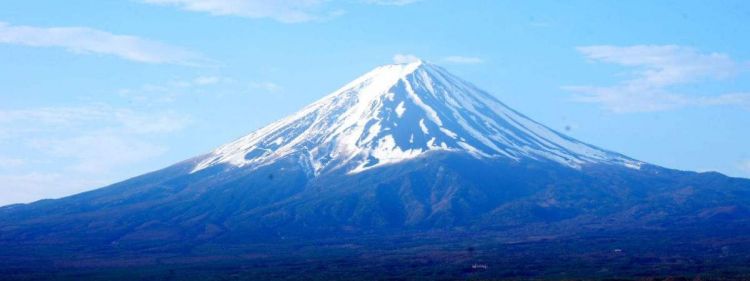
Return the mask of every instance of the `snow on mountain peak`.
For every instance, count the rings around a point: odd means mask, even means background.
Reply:
[[[352,174],[376,167],[414,158],[432,151],[447,151],[464,152],[479,158],[502,157],[518,160],[526,159],[549,160],[571,167],[578,168],[587,163],[606,163],[638,168],[641,163],[621,155],[596,148],[558,133],[514,111],[490,95],[433,64],[419,60],[413,62],[380,66],[347,84],[338,90],[295,113],[215,150],[195,166],[193,172],[218,164],[228,164],[240,167],[259,167],[287,157],[296,157],[316,175],[322,171],[342,168]]]

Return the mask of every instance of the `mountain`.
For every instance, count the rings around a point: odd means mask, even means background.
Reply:
[[[415,63],[388,65],[379,67],[289,117],[276,122],[238,140],[221,147],[197,165],[193,172],[215,165],[226,164],[242,167],[258,167],[293,155],[303,158],[310,166],[310,170],[314,175],[343,168],[349,173],[357,173],[365,170],[420,157],[430,152],[440,151],[463,153],[479,158],[495,158],[549,160],[574,168],[593,163],[612,163],[637,168],[640,162],[580,142],[555,132],[507,107],[492,96],[438,67],[421,61]]]
[[[174,279],[178,280],[271,279],[371,280],[378,279],[600,278],[711,274],[715,278],[750,277],[750,180],[709,173],[678,171],[649,164],[578,141],[548,128],[509,108],[492,96],[435,65],[420,61],[378,67],[302,110],[210,152],[154,172],[72,197],[0,207],[0,279]]]

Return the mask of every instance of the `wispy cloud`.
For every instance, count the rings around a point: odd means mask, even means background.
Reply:
[[[455,55],[453,56],[447,56],[439,59],[440,62],[454,64],[479,64],[485,61],[478,57],[463,56],[459,56]],[[412,54],[408,54],[396,53],[392,58],[393,62],[397,64],[411,63],[421,60],[418,56]]]
[[[92,105],[72,107],[43,107],[27,109],[0,110],[0,125],[11,133],[23,133],[65,131],[72,127],[87,126],[94,122],[109,128],[113,127],[126,133],[167,133],[182,129],[190,122],[189,118],[171,111],[141,112],[125,108],[118,108],[103,104],[92,104]]]
[[[119,126],[127,132],[135,134],[161,134],[179,131],[186,127],[192,120],[187,116],[170,111],[148,112],[139,112],[127,109],[121,109],[113,111],[112,116]]]
[[[421,2],[423,0],[366,0],[363,2],[370,4],[380,5],[401,6],[412,4],[417,2]]]
[[[231,82],[232,80],[231,78],[218,76],[200,76],[190,79],[185,79],[175,80],[169,81],[162,86],[166,88],[196,88],[203,87],[225,83]]]
[[[17,174],[0,174],[0,180],[3,184],[2,195],[0,198],[0,206],[15,203],[22,203],[35,201],[41,198],[57,198],[68,195],[85,191],[98,186],[102,186],[108,182],[107,180],[97,179],[89,179],[78,177],[74,177],[68,174],[54,173],[29,172]]]
[[[141,0],[142,2],[150,4],[176,7],[183,10],[206,13],[218,16],[233,16],[257,19],[270,19],[285,23],[298,23],[325,20],[337,17],[346,13],[344,9],[335,7],[335,3],[345,1],[315,0],[286,0],[282,1],[274,0]],[[358,3],[388,6],[403,6],[421,1],[423,0],[362,0]]]
[[[271,82],[256,82],[254,81],[249,84],[251,89],[257,89],[268,92],[277,92],[281,90],[282,88],[281,86],[275,83]]]
[[[123,88],[118,90],[119,95],[134,102],[150,104],[174,102],[180,96],[188,94],[193,94],[202,90],[234,82],[233,78],[220,76],[199,76],[189,79],[176,79],[158,83],[150,83],[144,84],[138,87],[130,88]]]
[[[23,202],[44,197],[48,198],[70,194],[99,186],[118,178],[111,178],[123,169],[152,160],[168,151],[168,147],[158,141],[160,139],[185,128],[192,121],[189,117],[175,112],[158,110],[144,111],[110,106],[105,104],[91,104],[86,106],[67,107],[61,106],[6,110],[0,110],[0,127],[5,138],[0,141],[0,180],[4,183],[0,203]]]
[[[223,16],[235,16],[251,18],[267,18],[286,23],[295,23],[304,22],[322,19],[342,14],[341,10],[329,9],[323,4],[328,1],[320,0],[287,0],[283,1],[267,0],[142,0],[146,3],[161,5],[174,6],[184,10],[208,13],[212,15]]]
[[[193,80],[193,84],[196,85],[202,86],[206,85],[210,85],[217,84],[225,80],[224,78],[216,76],[199,76],[201,77],[197,77]]]
[[[746,159],[748,160],[741,161],[738,166],[738,169],[742,172],[747,176],[750,177],[750,159]]]
[[[6,169],[18,167],[23,165],[27,163],[24,159],[2,156],[0,154],[0,168],[2,168]]]
[[[208,60],[197,54],[182,48],[150,40],[128,35],[119,35],[85,27],[39,27],[11,25],[0,21],[0,43],[37,47],[59,47],[75,53],[90,53],[116,56],[127,60],[144,63],[165,64],[198,65],[211,64]]]
[[[734,105],[745,106],[750,105],[750,95],[745,93],[732,93],[716,95],[690,95],[673,91],[674,86],[710,80],[726,79],[737,74],[741,68],[741,63],[736,62],[727,55],[718,53],[701,53],[692,48],[672,45],[661,46],[643,45],[623,47],[602,45],[596,46],[579,47],[578,51],[592,61],[616,64],[634,69],[630,78],[611,86],[567,86],[562,88],[576,93],[576,101],[599,104],[604,108],[614,112],[630,112],[657,111],[689,106]]]
[[[463,56],[448,56],[443,58],[440,60],[447,63],[460,64],[479,64],[484,62],[481,58],[477,57]]]
[[[63,138],[37,138],[30,140],[29,145],[33,148],[49,157],[64,160],[66,164],[60,168],[71,172],[92,174],[103,173],[109,173],[113,169],[153,158],[167,152],[167,147],[147,142],[137,137],[119,131],[106,129],[97,131],[87,132],[76,136]]]
[[[392,59],[394,63],[399,64],[416,62],[416,61],[420,60],[418,57],[412,54],[402,54],[398,53],[400,54],[395,54]]]

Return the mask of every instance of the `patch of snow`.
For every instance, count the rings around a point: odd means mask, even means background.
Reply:
[[[401,101],[397,107],[396,107],[395,111],[398,117],[401,118],[406,109],[403,100],[402,103]]]
[[[632,169],[639,170],[641,169],[642,164],[641,162],[631,161],[625,161],[624,163],[625,167]]]
[[[423,134],[427,135],[429,134],[429,130],[426,125],[424,121],[424,119],[420,119],[419,124],[420,127]]]
[[[454,132],[448,129],[441,127],[440,130],[445,134],[454,139],[457,138],[458,135]]]

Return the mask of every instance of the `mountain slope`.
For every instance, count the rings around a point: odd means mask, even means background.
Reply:
[[[609,277],[648,272],[653,274],[694,273],[702,270],[738,274],[750,272],[742,266],[750,261],[750,180],[728,177],[715,173],[682,172],[652,165],[566,137],[510,109],[490,95],[431,64],[420,62],[379,67],[287,118],[278,121],[208,153],[120,183],[71,197],[0,207],[0,276],[47,279],[61,272],[74,279],[82,276],[106,279],[148,276],[158,280],[177,269],[185,274],[171,279],[206,279],[191,273],[230,275],[240,271],[251,279],[278,279],[302,268],[322,279],[376,279],[386,276],[410,279],[475,278],[559,275],[563,277]],[[490,270],[477,270],[471,266],[478,262],[490,264]],[[612,260],[606,272],[598,260]],[[611,254],[614,247],[626,248],[626,253]],[[525,268],[529,271],[506,271],[502,268]],[[122,272],[123,267],[138,270]]]

